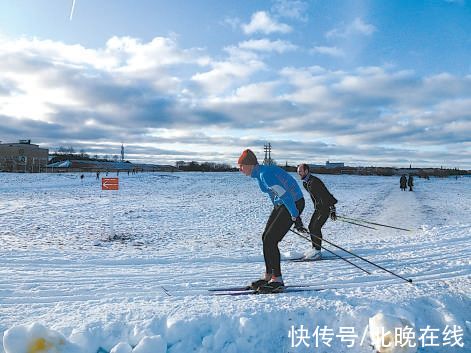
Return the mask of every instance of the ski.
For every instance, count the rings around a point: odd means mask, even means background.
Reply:
[[[296,258],[292,258],[288,259],[288,261],[295,262],[314,262],[332,260],[336,260],[340,259],[339,257],[331,256],[325,256],[327,257],[323,257],[315,259],[306,259],[303,257]]]
[[[252,291],[254,290],[249,287],[251,286],[240,286],[238,287],[228,287],[216,288],[212,288],[208,289],[208,291],[213,292],[221,292],[226,291],[224,292],[235,291]],[[284,287],[286,288],[284,289],[295,288],[304,288],[313,287],[310,285],[288,285]]]
[[[251,290],[250,286],[246,285],[248,286],[231,287],[213,288],[208,289],[208,291],[212,292],[227,291],[242,291]]]
[[[295,258],[289,259],[289,261],[294,262],[315,262],[325,260],[334,260],[337,258],[322,258],[310,259],[306,259],[303,257],[298,257],[300,258]]]
[[[286,288],[282,291],[278,292],[266,293],[261,293],[255,290],[230,291],[226,291],[216,292],[212,295],[219,296],[227,296],[225,295],[232,296],[253,295],[276,294],[290,293],[309,292],[316,292],[331,289],[333,288],[317,288],[306,286],[304,288],[299,286],[291,286]]]

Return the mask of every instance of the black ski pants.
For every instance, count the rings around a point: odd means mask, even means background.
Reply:
[[[331,211],[327,208],[322,208],[320,209],[316,209],[312,217],[308,227],[311,234],[311,239],[313,248],[317,250],[321,250],[322,234],[321,229],[328,219]]]
[[[279,251],[278,244],[288,232],[293,223],[290,214],[285,205],[276,205],[270,215],[262,236],[263,246],[263,251],[266,269],[266,273],[276,276],[281,276],[280,252]],[[296,201],[296,207],[301,215],[305,205],[304,197]]]

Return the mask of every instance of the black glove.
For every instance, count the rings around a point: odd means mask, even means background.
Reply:
[[[302,232],[307,232],[307,231],[303,224],[302,220],[300,216],[297,216],[294,222],[294,227],[297,231]]]
[[[336,213],[336,209],[334,205],[332,205],[329,210],[330,212],[330,216],[331,220],[336,221],[337,218]]]

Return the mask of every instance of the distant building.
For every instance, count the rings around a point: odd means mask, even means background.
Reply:
[[[396,168],[394,172],[395,175],[412,174],[417,174],[421,171],[420,170],[419,168],[413,168],[413,169],[409,167],[410,168]]]
[[[49,150],[44,148],[40,148],[39,145],[31,144],[31,140],[21,140],[17,143],[0,143],[0,171],[17,172],[40,172],[45,169],[48,161]]]
[[[333,163],[329,161],[326,161],[325,164],[309,164],[309,167],[313,169],[316,168],[325,168],[330,169],[337,168],[341,168],[345,166],[343,162]]]
[[[178,169],[189,166],[190,164],[190,162],[181,161],[177,161],[175,164],[176,168]]]
[[[332,168],[340,168],[344,167],[344,163],[333,163],[329,161],[326,161],[325,166],[325,168],[331,169]]]

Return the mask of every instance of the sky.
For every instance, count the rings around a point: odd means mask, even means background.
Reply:
[[[471,0],[436,0],[432,1],[386,0],[366,1],[240,0],[236,1],[130,0],[0,0],[0,142],[11,142],[26,138],[54,152],[62,146],[86,151],[89,155],[119,155],[121,144],[125,145],[125,159],[136,162],[172,164],[179,160],[235,164],[242,150],[249,147],[263,160],[263,145],[269,141],[272,146],[272,157],[280,164],[339,162],[354,166],[443,167],[471,169]]]

